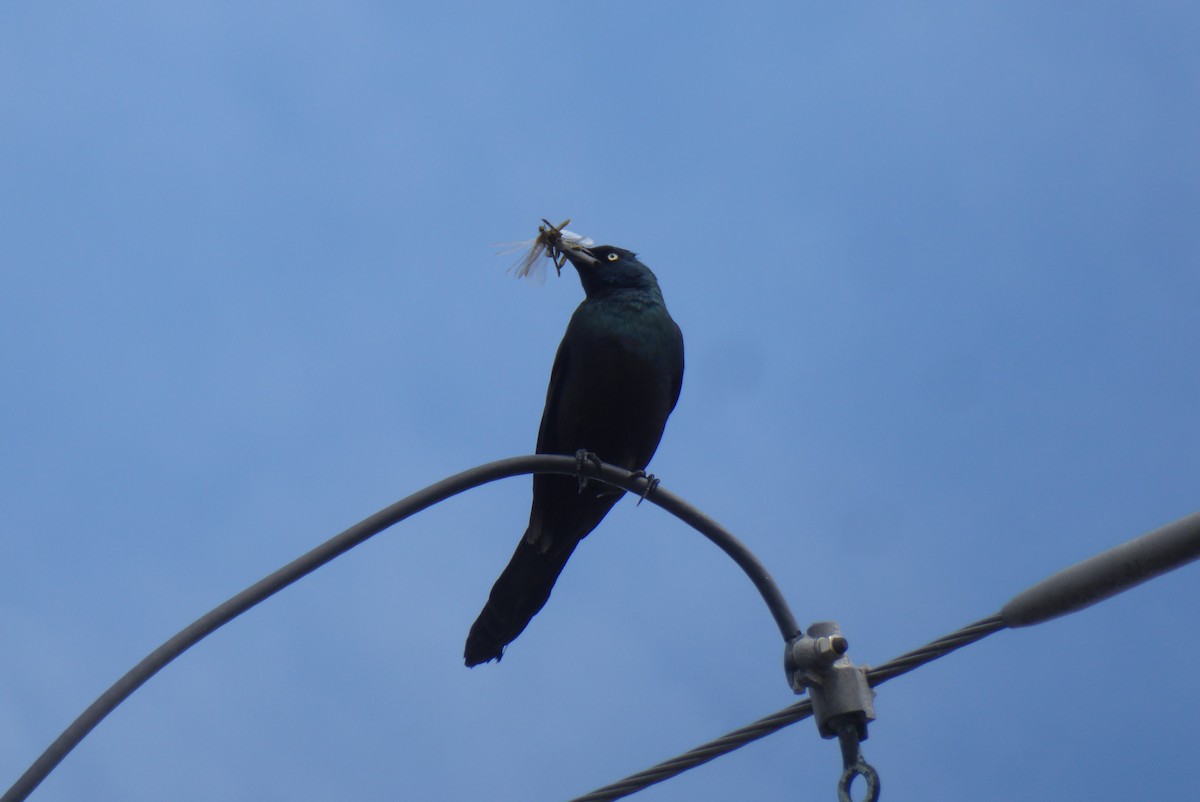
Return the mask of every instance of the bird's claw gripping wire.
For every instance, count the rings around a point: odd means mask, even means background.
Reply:
[[[583,474],[585,462],[590,462],[598,467],[603,464],[598,455],[586,449],[580,449],[575,453],[576,463],[576,477],[578,481],[578,485],[579,493],[582,493],[588,482],[588,478]]]
[[[647,483],[638,501],[636,506],[639,506],[661,483],[659,479],[652,474],[650,474],[640,469],[633,472],[633,477],[645,479]]]

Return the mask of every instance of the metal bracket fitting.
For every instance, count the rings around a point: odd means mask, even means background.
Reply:
[[[873,703],[874,694],[867,682],[865,667],[854,666],[847,656],[848,642],[835,622],[817,622],[808,628],[807,634],[794,639],[788,643],[785,652],[785,668],[792,690],[797,693],[809,692],[819,732],[826,739],[838,738],[836,720],[846,716],[854,721],[860,734],[860,741],[867,738],[867,723],[875,718]]]
[[[818,622],[809,627],[806,634],[793,639],[785,646],[785,672],[793,691],[798,694],[808,691],[819,733],[823,738],[839,740],[843,757],[844,770],[838,784],[839,800],[850,800],[849,787],[855,776],[862,776],[867,784],[867,800],[877,800],[879,793],[878,775],[860,754],[859,743],[867,738],[867,724],[875,719],[873,701],[874,693],[867,682],[866,668],[854,666],[847,656],[848,642],[835,622]]]

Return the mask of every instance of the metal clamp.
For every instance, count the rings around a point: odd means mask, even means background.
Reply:
[[[866,668],[855,666],[846,655],[848,642],[835,622],[817,622],[808,628],[807,633],[790,641],[785,648],[785,671],[794,693],[809,692],[819,733],[826,739],[837,738],[841,747],[844,769],[838,784],[839,801],[850,802],[849,788],[855,777],[862,776],[867,784],[866,802],[877,802],[879,795],[879,780],[877,772],[863,759],[859,746],[860,742],[867,739],[867,724],[875,718],[873,702],[874,693],[867,682]]]

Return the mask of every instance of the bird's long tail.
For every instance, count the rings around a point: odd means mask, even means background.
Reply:
[[[466,666],[471,667],[487,661],[500,659],[505,646],[516,639],[545,604],[558,577],[579,541],[574,538],[564,538],[554,543],[548,551],[543,552],[522,537],[511,560],[494,585],[488,601],[472,626],[467,638],[464,655]]]

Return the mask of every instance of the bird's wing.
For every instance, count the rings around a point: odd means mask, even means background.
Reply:
[[[538,434],[536,452],[540,454],[548,453],[553,454],[562,453],[562,444],[558,442],[558,417],[570,361],[567,339],[565,336],[557,351],[553,365],[547,391],[546,402]]]
[[[672,319],[670,324],[674,327],[676,343],[678,350],[678,370],[674,377],[672,392],[672,399],[668,413],[674,410],[681,392],[684,369],[684,356],[683,339],[681,330],[677,323]]]

